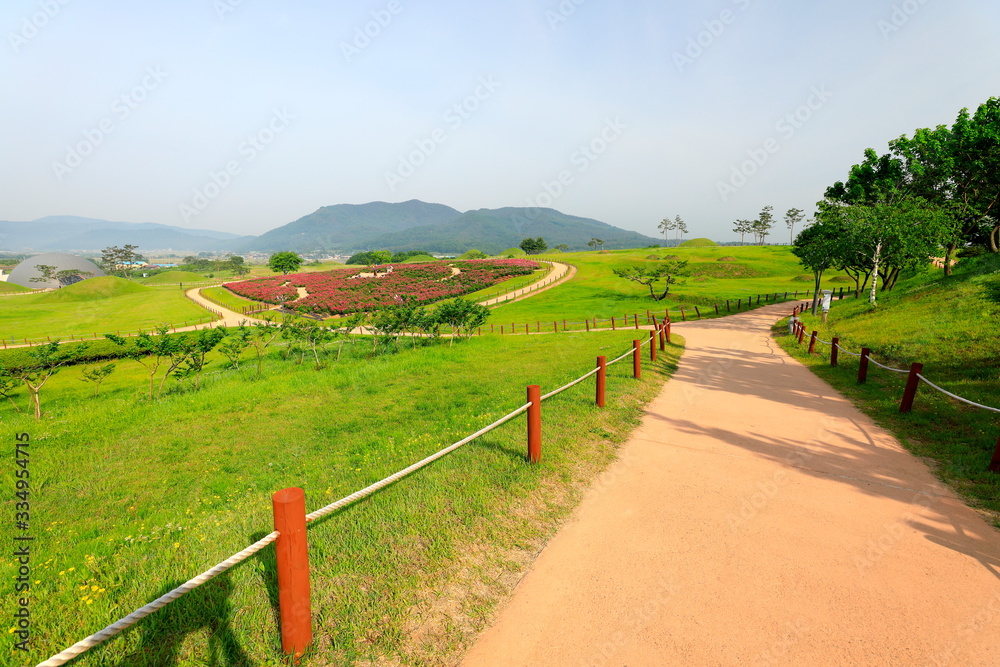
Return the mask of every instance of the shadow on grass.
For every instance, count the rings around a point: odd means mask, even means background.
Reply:
[[[168,667],[179,664],[184,657],[181,650],[186,637],[191,633],[205,631],[208,636],[208,655],[198,656],[199,663],[213,667],[252,667],[252,662],[237,641],[231,627],[231,622],[234,612],[229,600],[234,588],[229,573],[224,573],[169,604],[146,618],[141,624],[142,640],[136,651],[118,663],[118,667]],[[162,596],[184,582],[176,581],[164,585],[157,593],[156,597]]]

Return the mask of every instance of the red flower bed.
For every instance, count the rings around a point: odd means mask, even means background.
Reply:
[[[338,314],[374,310],[396,304],[406,297],[412,297],[419,303],[429,303],[474,292],[496,284],[513,276],[530,274],[540,266],[536,262],[522,259],[457,261],[448,263],[429,263],[394,266],[390,273],[386,264],[378,267],[379,277],[361,277],[358,269],[341,269],[320,273],[306,273],[255,279],[223,285],[240,296],[263,302],[285,305],[308,312]],[[309,296],[298,298],[298,287],[305,288]],[[458,269],[461,273],[453,274],[452,268]]]

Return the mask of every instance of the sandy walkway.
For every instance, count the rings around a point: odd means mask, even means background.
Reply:
[[[568,523],[546,547],[495,622],[467,655],[463,665],[798,665],[1000,665],[1000,534],[935,481],[925,465],[904,451],[897,442],[769,340],[768,326],[789,309],[781,304],[714,321],[675,323],[688,345],[678,373],[649,407],[644,421]]]

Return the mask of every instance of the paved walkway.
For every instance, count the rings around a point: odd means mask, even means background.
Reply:
[[[784,304],[721,319],[673,325],[688,341],[678,372],[649,406],[642,424],[620,451],[619,459],[594,483],[583,503],[540,555],[496,620],[467,654],[463,666],[546,665],[999,665],[1000,657],[1000,533],[938,483],[925,466],[832,389],[778,348],[769,336],[770,325],[789,310]]]

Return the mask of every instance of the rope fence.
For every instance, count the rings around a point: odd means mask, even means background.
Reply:
[[[308,560],[305,544],[305,526],[398,481],[521,415],[527,413],[527,461],[538,464],[541,452],[541,403],[597,374],[596,406],[603,407],[605,400],[605,357],[598,357],[597,368],[542,396],[538,385],[527,386],[528,401],[483,428],[413,464],[368,486],[308,514],[304,510],[304,494],[300,488],[282,489],[272,496],[275,516],[275,530],[253,544],[121,619],[40,663],[35,667],[59,667],[115,636],[161,608],[255,554],[271,543],[276,543],[279,595],[279,612],[283,650],[298,657],[302,655],[312,639],[311,615],[309,611]],[[648,341],[633,340],[632,349],[609,363],[616,363],[631,355],[634,362],[633,378],[640,378],[641,347],[650,345],[651,360],[655,362],[655,334],[651,332]],[[658,329],[661,350],[669,322]],[[296,500],[302,507],[298,516],[284,514],[288,509],[297,507]],[[300,519],[301,531],[294,528]]]
[[[1000,414],[1000,409],[976,402],[949,391],[928,380],[923,374],[923,364],[915,362],[911,364],[909,369],[896,368],[880,363],[871,357],[871,350],[863,347],[860,354],[847,350],[839,344],[839,337],[835,337],[829,342],[819,339],[817,330],[811,332],[808,351],[812,355],[816,341],[831,346],[830,366],[838,366],[838,353],[842,351],[851,356],[860,358],[857,379],[858,384],[866,383],[869,364],[893,373],[906,374],[907,380],[898,410],[903,414],[911,411],[916,397],[918,386],[922,382],[937,391],[955,400],[973,407]],[[792,319],[790,323],[790,334],[796,337],[797,343],[802,344],[806,329],[805,325],[798,319]],[[1000,473],[1000,441],[999,439],[988,469],[992,472]],[[805,304],[799,304],[793,311],[793,318],[805,310]]]

